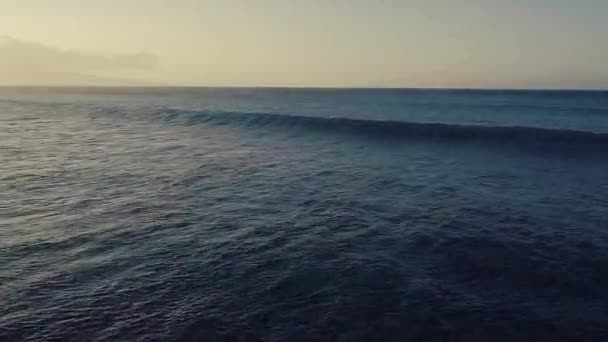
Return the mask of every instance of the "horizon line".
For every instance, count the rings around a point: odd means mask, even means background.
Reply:
[[[173,88],[178,89],[196,88],[219,89],[297,89],[320,90],[444,90],[467,91],[556,91],[554,92],[564,91],[607,92],[608,88],[564,88],[542,87],[532,87],[528,88],[522,87],[426,87],[417,87],[379,86],[319,86],[297,85],[149,85],[106,85],[102,84],[98,85],[88,85],[70,84],[62,85],[52,84],[48,85],[42,84],[19,84],[15,85],[5,84],[0,84],[0,88],[89,88],[93,89],[98,88],[133,88],[164,89],[169,89]]]

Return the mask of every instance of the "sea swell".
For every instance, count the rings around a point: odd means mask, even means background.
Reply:
[[[376,139],[397,140],[423,139],[440,141],[493,143],[523,146],[556,146],[563,150],[588,151],[604,151],[608,146],[608,132],[527,125],[503,125],[490,122],[473,123],[438,121],[409,121],[407,112],[404,108],[403,120],[391,120],[344,117],[272,112],[212,110],[208,109],[195,110],[170,107],[138,105],[100,105],[93,103],[43,102],[31,100],[0,100],[0,105],[8,106],[11,110],[0,107],[5,112],[14,112],[20,121],[30,119],[31,113],[24,117],[18,114],[25,108],[29,110],[37,107],[38,114],[32,119],[41,119],[51,113],[64,116],[71,112],[86,112],[91,118],[122,119],[153,121],[159,120],[165,123],[189,125],[206,124],[220,126],[232,126],[253,129],[265,128],[270,130],[316,132],[340,134]]]
[[[320,117],[287,115],[266,113],[258,113],[167,110],[164,120],[171,123],[180,123],[190,125],[200,124],[227,125],[235,125],[250,128],[270,127],[275,129],[288,130],[309,130],[351,134],[364,137],[395,140],[420,139],[428,139],[450,141],[472,141],[530,145],[545,144],[557,144],[565,148],[602,149],[608,147],[608,134],[583,131],[540,128],[536,127],[468,125],[441,123],[424,123],[400,121],[390,121],[355,119],[339,117]]]

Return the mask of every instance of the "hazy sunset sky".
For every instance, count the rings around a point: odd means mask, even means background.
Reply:
[[[608,0],[598,0],[281,0],[0,0],[0,84],[98,84],[223,85],[444,87],[564,88],[608,88]]]

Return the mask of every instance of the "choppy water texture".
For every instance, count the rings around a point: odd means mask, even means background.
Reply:
[[[608,92],[562,92],[401,90],[185,89],[3,89],[0,97],[0,341],[215,341],[606,341],[608,337]]]

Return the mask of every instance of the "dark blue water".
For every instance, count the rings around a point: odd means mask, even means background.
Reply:
[[[85,89],[2,88],[0,94],[0,341],[582,341],[606,341],[608,336],[608,92],[404,90],[186,89],[95,88]]]

